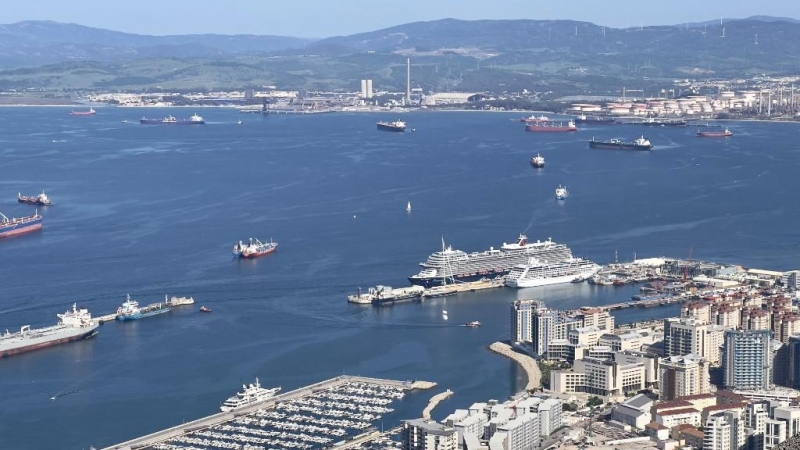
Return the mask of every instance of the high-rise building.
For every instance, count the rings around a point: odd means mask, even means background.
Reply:
[[[368,98],[367,95],[367,80],[363,79],[361,81],[361,98],[364,99]]]
[[[580,326],[582,321],[571,316],[567,316],[564,312],[547,308],[540,308],[533,311],[531,328],[532,338],[532,347],[535,352],[540,355],[546,355],[549,343],[553,340],[558,339],[567,339],[569,331]]]
[[[787,423],[781,420],[767,419],[765,422],[765,428],[763,444],[764,450],[772,450],[787,439]]]
[[[681,309],[681,318],[692,318],[701,323],[711,323],[712,316],[712,312],[710,303],[703,301],[695,301],[683,305]]]
[[[781,278],[781,280],[784,286],[790,289],[796,290],[800,290],[800,271],[796,270],[792,270],[794,271],[785,272]]]
[[[664,320],[664,356],[679,356],[693,354],[705,356],[706,352],[706,334],[708,325],[698,320],[691,318],[669,318]]]
[[[368,79],[367,81],[366,79],[366,98],[370,100],[373,96],[373,81],[372,79]]]
[[[548,436],[558,428],[562,426],[563,421],[562,414],[562,400],[557,398],[551,398],[543,401],[538,404],[538,411],[540,431],[541,436]]]
[[[708,393],[710,389],[709,362],[699,355],[670,356],[661,360],[659,366],[659,380],[660,400],[673,400],[679,397]]]
[[[774,383],[778,385],[796,389],[800,388],[800,336],[792,336],[785,345],[781,346],[775,354],[774,359]]]
[[[406,420],[403,425],[403,450],[457,450],[458,444],[458,435],[455,429],[438,423],[434,421],[421,419]]]
[[[583,307],[579,311],[574,317],[582,321],[582,327],[596,326],[601,330],[608,332],[613,332],[615,323],[614,318],[607,309]]]
[[[709,416],[705,423],[704,434],[703,450],[742,450],[745,446],[746,441],[745,428],[741,412],[737,411],[727,411]]]
[[[771,332],[767,330],[726,330],[723,351],[723,372],[724,384],[725,388],[742,389],[771,389],[773,382],[773,358]]]
[[[541,303],[533,300],[519,300],[512,303],[511,308],[511,341],[519,343],[533,341],[532,322],[532,317],[535,310],[540,308]]]

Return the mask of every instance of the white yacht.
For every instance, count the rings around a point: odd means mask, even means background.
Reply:
[[[226,412],[238,408],[246,406],[266,400],[275,396],[281,389],[280,387],[269,389],[262,388],[257,377],[256,377],[255,384],[243,385],[243,390],[235,395],[227,399],[220,408],[221,411]]]
[[[580,258],[574,258],[564,261],[548,263],[541,262],[535,258],[531,258],[527,264],[515,266],[506,277],[506,285],[510,287],[523,288],[565,283],[569,283],[577,279],[584,279],[591,278],[599,272],[602,267],[591,261]]]

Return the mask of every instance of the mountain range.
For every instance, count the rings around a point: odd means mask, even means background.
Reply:
[[[467,21],[451,19],[410,23],[372,32],[315,40],[280,36],[214,35],[147,36],[46,21],[30,21],[0,26],[0,89],[204,89],[237,88],[269,84],[294,89],[357,89],[359,78],[373,78],[376,88],[402,90],[405,85],[405,58],[412,58],[412,82],[426,90],[501,90],[572,91],[578,93],[601,93],[627,83],[645,85],[676,78],[747,77],[756,74],[800,73],[800,20],[759,16],[750,18],[666,26],[611,28],[584,22],[561,20],[489,20]]]

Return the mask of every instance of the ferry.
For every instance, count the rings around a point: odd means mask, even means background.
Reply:
[[[392,122],[380,121],[377,124],[377,130],[396,132],[404,132],[406,128],[406,123],[399,120],[397,120]]]
[[[611,139],[607,141],[597,141],[593,136],[589,143],[590,148],[607,149],[620,149],[643,150],[652,150],[653,146],[651,142],[643,136],[631,142],[626,142],[619,139]]]
[[[162,119],[149,119],[143,116],[140,120],[140,124],[152,124],[150,125],[163,124],[190,125],[205,124],[203,117],[195,114],[188,119],[178,119],[170,115]]]
[[[545,165],[545,158],[539,154],[537,153],[536,157],[531,158],[531,165],[535,168],[543,168]]]
[[[733,136],[733,132],[732,132],[727,128],[725,128],[724,131],[702,131],[698,130],[696,135],[700,137],[729,137]]]
[[[253,258],[266,255],[272,253],[276,250],[278,243],[272,242],[263,243],[257,239],[253,238],[250,238],[249,243],[245,244],[241,241],[233,247],[233,253],[234,257],[245,258]]]
[[[51,206],[51,201],[45,193],[44,190],[41,194],[32,197],[28,196],[24,196],[18,193],[18,203],[22,203],[43,206]]]
[[[14,218],[10,219],[6,216],[0,213],[0,238],[13,236],[43,229],[42,228],[42,216],[37,212],[32,216],[25,216],[18,218]]]
[[[96,111],[92,108],[91,108],[87,111],[71,111],[70,114],[72,116],[88,116],[95,115]]]
[[[492,278],[505,275],[515,266],[527,262],[531,256],[543,261],[552,262],[567,260],[573,257],[571,250],[566,245],[556,243],[549,239],[544,241],[529,242],[526,235],[521,234],[515,243],[503,243],[499,249],[492,247],[486,251],[468,253],[461,250],[456,250],[442,242],[442,250],[432,253],[425,262],[421,263],[422,269],[419,273],[408,278],[413,285],[429,287],[458,282],[476,281],[486,278]],[[426,291],[426,296],[434,293]]]
[[[593,262],[582,258],[578,258],[552,263],[544,263],[539,261],[535,258],[531,258],[527,264],[518,265],[512,269],[506,278],[506,286],[518,288],[535,287],[557,284],[570,283],[579,278],[584,279],[589,278],[595,275],[600,271],[601,267]]]
[[[227,399],[220,408],[221,412],[226,412],[267,400],[275,396],[281,389],[280,387],[269,389],[262,388],[259,382],[258,378],[256,378],[255,384],[243,385],[243,390],[235,395]]]
[[[563,200],[569,196],[569,193],[566,187],[567,186],[563,186],[559,185],[557,189],[556,187],[555,194],[555,196],[557,200]]]
[[[171,307],[163,303],[157,303],[143,308],[139,307],[139,303],[136,301],[131,299],[129,294],[127,295],[126,300],[117,311],[117,320],[124,321],[137,320],[143,318],[161,314],[171,311]]]
[[[577,131],[578,129],[573,120],[569,120],[565,126],[563,123],[556,124],[551,122],[541,123],[538,122],[534,123],[528,123],[525,128],[525,131],[534,132],[570,132]]]

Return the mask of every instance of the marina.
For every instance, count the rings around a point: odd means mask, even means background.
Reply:
[[[392,404],[401,400],[409,391],[433,388],[435,383],[415,381],[400,381],[351,376],[341,376],[282,394],[239,408],[234,412],[222,412],[106,448],[112,450],[150,449],[157,450],[188,450],[260,448],[310,450],[325,448],[332,445],[339,446],[358,438],[374,429],[375,425],[384,415],[393,411]]]

